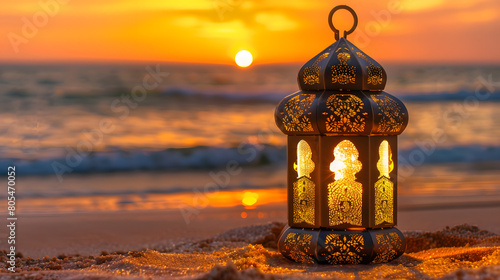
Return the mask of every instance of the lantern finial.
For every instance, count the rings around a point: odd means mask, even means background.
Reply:
[[[329,15],[329,23],[330,27],[335,33],[335,39],[338,40],[340,39],[340,31],[336,28],[335,27],[333,23],[333,16],[335,12],[341,9],[344,9],[348,11],[352,14],[354,21],[354,23],[351,29],[347,31],[344,31],[344,38],[347,38],[347,35],[351,34],[356,28],[358,23],[358,19],[357,15],[354,10],[350,7],[346,5],[341,5],[334,7],[331,11]]]

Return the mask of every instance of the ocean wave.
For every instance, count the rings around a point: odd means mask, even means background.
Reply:
[[[193,89],[182,88],[174,87],[175,88],[170,88],[161,92],[161,96],[168,98],[172,97],[183,98],[181,97],[190,98],[200,98],[205,99],[212,98],[218,100],[223,99],[248,102],[249,101],[264,102],[266,103],[271,102],[275,103],[279,102],[282,98],[292,93],[293,92],[250,92],[222,91],[219,89],[211,91],[209,90],[205,90],[201,91]]]
[[[471,145],[469,146],[459,146],[447,148],[438,148],[432,149],[428,147],[419,147],[417,146],[411,149],[401,150],[398,154],[400,161],[411,162],[412,159],[417,162],[421,161],[425,164],[456,163],[468,163],[489,162],[500,161],[500,146],[489,146],[487,147],[475,145]]]
[[[267,145],[253,145],[246,144],[233,148],[207,147],[203,146],[180,149],[169,149],[153,152],[137,150],[129,151],[118,149],[113,151],[97,152],[87,155],[78,155],[76,151],[70,152],[65,157],[32,160],[6,159],[0,159],[0,167],[6,170],[9,165],[16,165],[19,175],[46,175],[60,173],[102,173],[111,172],[167,170],[210,169],[225,167],[229,163],[236,163],[241,166],[274,164],[286,162],[286,147],[278,147]]]
[[[94,153],[86,156],[79,157],[75,154],[70,153],[63,157],[32,160],[0,159],[0,168],[6,170],[8,165],[16,165],[18,175],[53,175],[57,172],[72,173],[100,173],[138,171],[173,170],[208,170],[226,167],[228,163],[236,163],[240,166],[260,166],[274,164],[286,164],[286,147],[280,147],[269,145],[254,145],[246,144],[234,148],[204,147],[206,146],[181,149],[169,149],[153,152],[137,150],[132,151],[118,150]],[[400,163],[411,162],[412,158],[423,159],[422,164],[459,163],[471,163],[500,161],[500,146],[491,146],[487,147],[473,145],[469,146],[460,146],[448,148],[436,148],[432,152],[418,147],[399,151]]]

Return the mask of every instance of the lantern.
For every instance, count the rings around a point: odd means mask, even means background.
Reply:
[[[357,15],[350,7],[343,5],[334,8],[329,15],[330,26],[335,33],[337,41],[306,63],[297,74],[300,91],[284,98],[277,107],[275,114],[277,126],[287,135],[288,147],[287,158],[288,224],[281,234],[278,245],[279,251],[286,257],[298,262],[316,261],[320,263],[339,264],[349,264],[389,262],[403,254],[405,249],[405,238],[395,226],[397,222],[397,136],[407,127],[408,113],[402,102],[395,97],[383,91],[387,80],[386,72],[378,63],[346,39],[347,35],[353,32],[357,25]],[[341,37],[332,22],[333,14],[341,8],[350,11],[354,18],[354,26]]]

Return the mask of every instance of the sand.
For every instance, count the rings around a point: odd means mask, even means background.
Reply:
[[[187,224],[178,209],[151,211],[101,211],[81,213],[55,214],[20,214],[18,222],[17,235],[18,252],[33,258],[52,257],[62,254],[98,255],[103,251],[138,251],[148,248],[155,248],[183,242],[190,242],[216,235],[231,229],[249,225],[262,224],[275,221],[286,222],[286,205],[278,204],[261,205],[253,209],[246,209],[242,206],[235,207],[205,208]],[[500,206],[491,208],[463,209],[444,209],[413,211],[398,211],[398,228],[402,231],[438,231],[446,226],[467,223],[500,235],[500,224],[497,219],[500,215]],[[6,234],[0,237],[0,244],[6,244]],[[247,216],[244,220],[240,214],[246,212]],[[7,248],[2,246],[0,250]]]
[[[412,211],[400,210],[398,227],[407,237],[408,245],[406,254],[389,264],[352,266],[329,266],[293,263],[283,258],[276,250],[276,238],[286,218],[286,206],[280,203],[262,205],[254,209],[248,209],[241,206],[202,209],[189,224],[184,221],[179,210],[143,211],[116,211],[57,214],[20,214],[17,228],[18,272],[13,274],[5,270],[5,252],[0,254],[0,279],[10,279],[14,274],[21,279],[171,279],[281,279],[350,278],[431,279],[445,277],[460,279],[460,275],[473,275],[479,279],[498,279],[500,268],[500,226],[498,219],[500,208],[440,209]],[[445,225],[459,225],[465,223],[476,225],[445,229]],[[5,236],[0,236],[0,243],[6,244]],[[245,219],[240,215],[244,212],[248,214]]]
[[[138,251],[101,252],[97,255],[67,255],[63,254],[53,257],[33,258],[19,255],[17,261],[20,265],[15,274],[23,279],[173,279],[354,279],[402,279],[500,279],[500,235],[468,225],[463,225],[432,232],[404,232],[407,239],[407,252],[400,258],[388,264],[335,266],[312,264],[298,264],[285,259],[276,250],[276,241],[284,223],[273,222],[260,225],[235,228],[208,238],[203,238],[197,241],[183,241],[158,244],[154,247]],[[0,279],[9,279],[14,275],[5,270],[6,251],[0,257],[2,259]]]

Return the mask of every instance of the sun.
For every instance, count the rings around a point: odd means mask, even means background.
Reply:
[[[250,52],[246,50],[241,50],[243,51],[240,51],[236,54],[235,59],[236,64],[241,67],[247,67],[251,65],[253,61],[253,57],[251,53]]]

